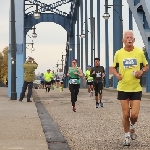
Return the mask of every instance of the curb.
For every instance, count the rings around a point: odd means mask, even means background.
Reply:
[[[68,144],[66,140],[59,130],[59,129],[49,114],[46,109],[41,102],[40,99],[35,91],[33,91],[33,100],[35,103],[35,105],[37,108],[38,115],[40,119],[42,128],[43,128],[43,131],[45,135],[49,150],[71,150],[71,149]]]
[[[115,89],[104,88],[104,91],[113,92],[113,93],[117,93],[118,91]],[[150,99],[150,94],[142,94],[143,99],[144,98],[146,98]]]

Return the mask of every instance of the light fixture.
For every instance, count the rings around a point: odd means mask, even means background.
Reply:
[[[36,33],[32,33],[32,37],[35,38],[37,37],[37,34]]]
[[[40,13],[38,12],[34,12],[34,17],[35,19],[39,19],[40,17]]]
[[[81,34],[80,38],[81,36],[81,38],[85,38],[85,34]]]
[[[108,20],[110,16],[110,14],[108,13],[104,13],[104,15],[102,17],[106,20]]]
[[[32,46],[31,51],[35,51],[35,47],[34,49]]]
[[[36,11],[34,13],[34,17],[35,19],[39,19],[40,17],[40,13],[38,11],[38,5],[36,5]]]

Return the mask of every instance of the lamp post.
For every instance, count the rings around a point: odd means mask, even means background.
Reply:
[[[38,4],[36,4],[36,11],[34,13],[34,17],[35,19],[39,19],[40,17],[40,13],[38,11]]]
[[[62,60],[61,58],[62,64],[62,73],[63,71],[63,63],[64,61],[63,56],[65,56],[67,55],[63,55],[63,51],[62,54]]]
[[[63,64],[60,64],[57,62],[56,67],[57,67],[57,72],[58,72],[58,66]],[[59,61],[59,60],[58,60]]]
[[[11,100],[17,100],[16,84],[16,39],[15,24],[15,7],[14,0],[11,0]]]
[[[31,44],[32,45],[31,50],[31,52],[36,50],[35,49],[33,46],[34,44],[32,39],[32,43],[25,43],[27,44]]]
[[[108,0],[105,0],[105,6],[104,4],[105,8],[105,12],[103,16],[102,16],[105,20],[105,46],[106,50],[105,54],[106,66],[106,74],[105,78],[106,82],[106,88],[109,88],[109,47],[108,32],[108,20],[110,16],[110,14],[108,12],[108,8],[112,8],[108,6],[118,6],[122,7],[119,5],[108,5]],[[118,13],[120,21],[121,21],[121,25],[122,25],[121,29],[122,35],[123,33],[123,21],[119,14],[116,10],[115,8],[114,11],[116,11]]]
[[[35,28],[36,30],[35,25],[33,28],[29,28],[25,27],[24,29],[28,29],[32,30],[33,29],[32,37],[35,38],[37,37],[37,34],[35,32]],[[30,35],[29,37],[31,38]]]
[[[37,37],[37,34],[35,32],[35,28],[36,30],[35,25],[33,29],[32,27],[33,30],[32,37],[35,38]]]

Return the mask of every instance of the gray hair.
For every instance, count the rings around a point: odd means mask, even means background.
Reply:
[[[124,38],[127,33],[132,33],[134,38],[134,34],[132,30],[128,30],[124,32],[124,36],[123,36]]]

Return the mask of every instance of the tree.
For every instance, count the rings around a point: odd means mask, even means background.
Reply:
[[[5,84],[6,82],[6,78],[8,75],[8,47],[5,47],[1,53],[0,51],[0,80],[2,80]]]

